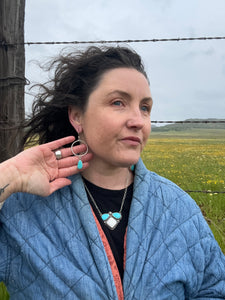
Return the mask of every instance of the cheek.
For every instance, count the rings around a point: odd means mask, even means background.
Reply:
[[[145,143],[146,143],[148,139],[151,132],[151,122],[148,122],[150,123],[146,125],[144,129],[144,139]]]
[[[96,126],[95,131],[99,137],[105,140],[110,140],[110,139],[115,137],[119,134],[120,130],[120,125],[119,127],[118,122],[115,117],[113,119],[109,117],[107,119],[105,118],[96,120],[96,123],[92,125],[95,126]]]
[[[100,147],[104,147],[109,143],[111,135],[110,132],[110,128],[107,123],[106,125],[96,122],[92,124],[86,129],[85,137],[87,142],[91,148]]]

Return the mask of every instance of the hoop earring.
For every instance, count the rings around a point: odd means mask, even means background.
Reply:
[[[87,143],[80,139],[79,135],[78,134],[78,139],[73,142],[71,146],[71,150],[74,156],[80,157],[79,158],[78,164],[77,167],[80,171],[83,167],[83,164],[81,158],[88,153],[88,147]],[[87,147],[85,148],[87,148],[85,152],[81,154],[78,154],[73,151],[73,148],[75,144],[78,144],[76,143],[83,144]]]

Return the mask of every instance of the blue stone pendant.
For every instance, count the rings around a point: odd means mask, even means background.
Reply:
[[[83,167],[83,164],[81,160],[79,160],[78,163],[77,167],[80,171]]]
[[[133,172],[135,168],[135,165],[131,165],[130,168],[131,171]]]
[[[101,217],[105,224],[110,230],[114,230],[117,226],[122,218],[122,216],[120,212],[113,212],[115,213],[110,212],[108,213],[102,214]]]

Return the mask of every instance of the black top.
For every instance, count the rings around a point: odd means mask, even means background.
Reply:
[[[109,243],[120,273],[121,279],[123,278],[123,271],[124,243],[124,237],[126,229],[128,222],[129,213],[133,192],[133,183],[127,188],[127,193],[122,212],[122,218],[117,226],[114,230],[109,229],[104,223],[95,206],[87,193],[88,198],[94,212],[107,238]],[[121,205],[125,189],[119,190],[111,190],[102,188],[95,185],[83,178],[84,181],[87,187],[95,201],[101,213],[115,212],[119,212]]]

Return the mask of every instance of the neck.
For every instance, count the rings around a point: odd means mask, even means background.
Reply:
[[[133,182],[133,175],[129,168],[123,167],[125,168],[111,168],[103,171],[103,169],[99,168],[95,168],[89,167],[91,168],[88,168],[82,172],[83,177],[94,184],[98,186],[106,189],[117,190],[123,189],[125,188]]]

